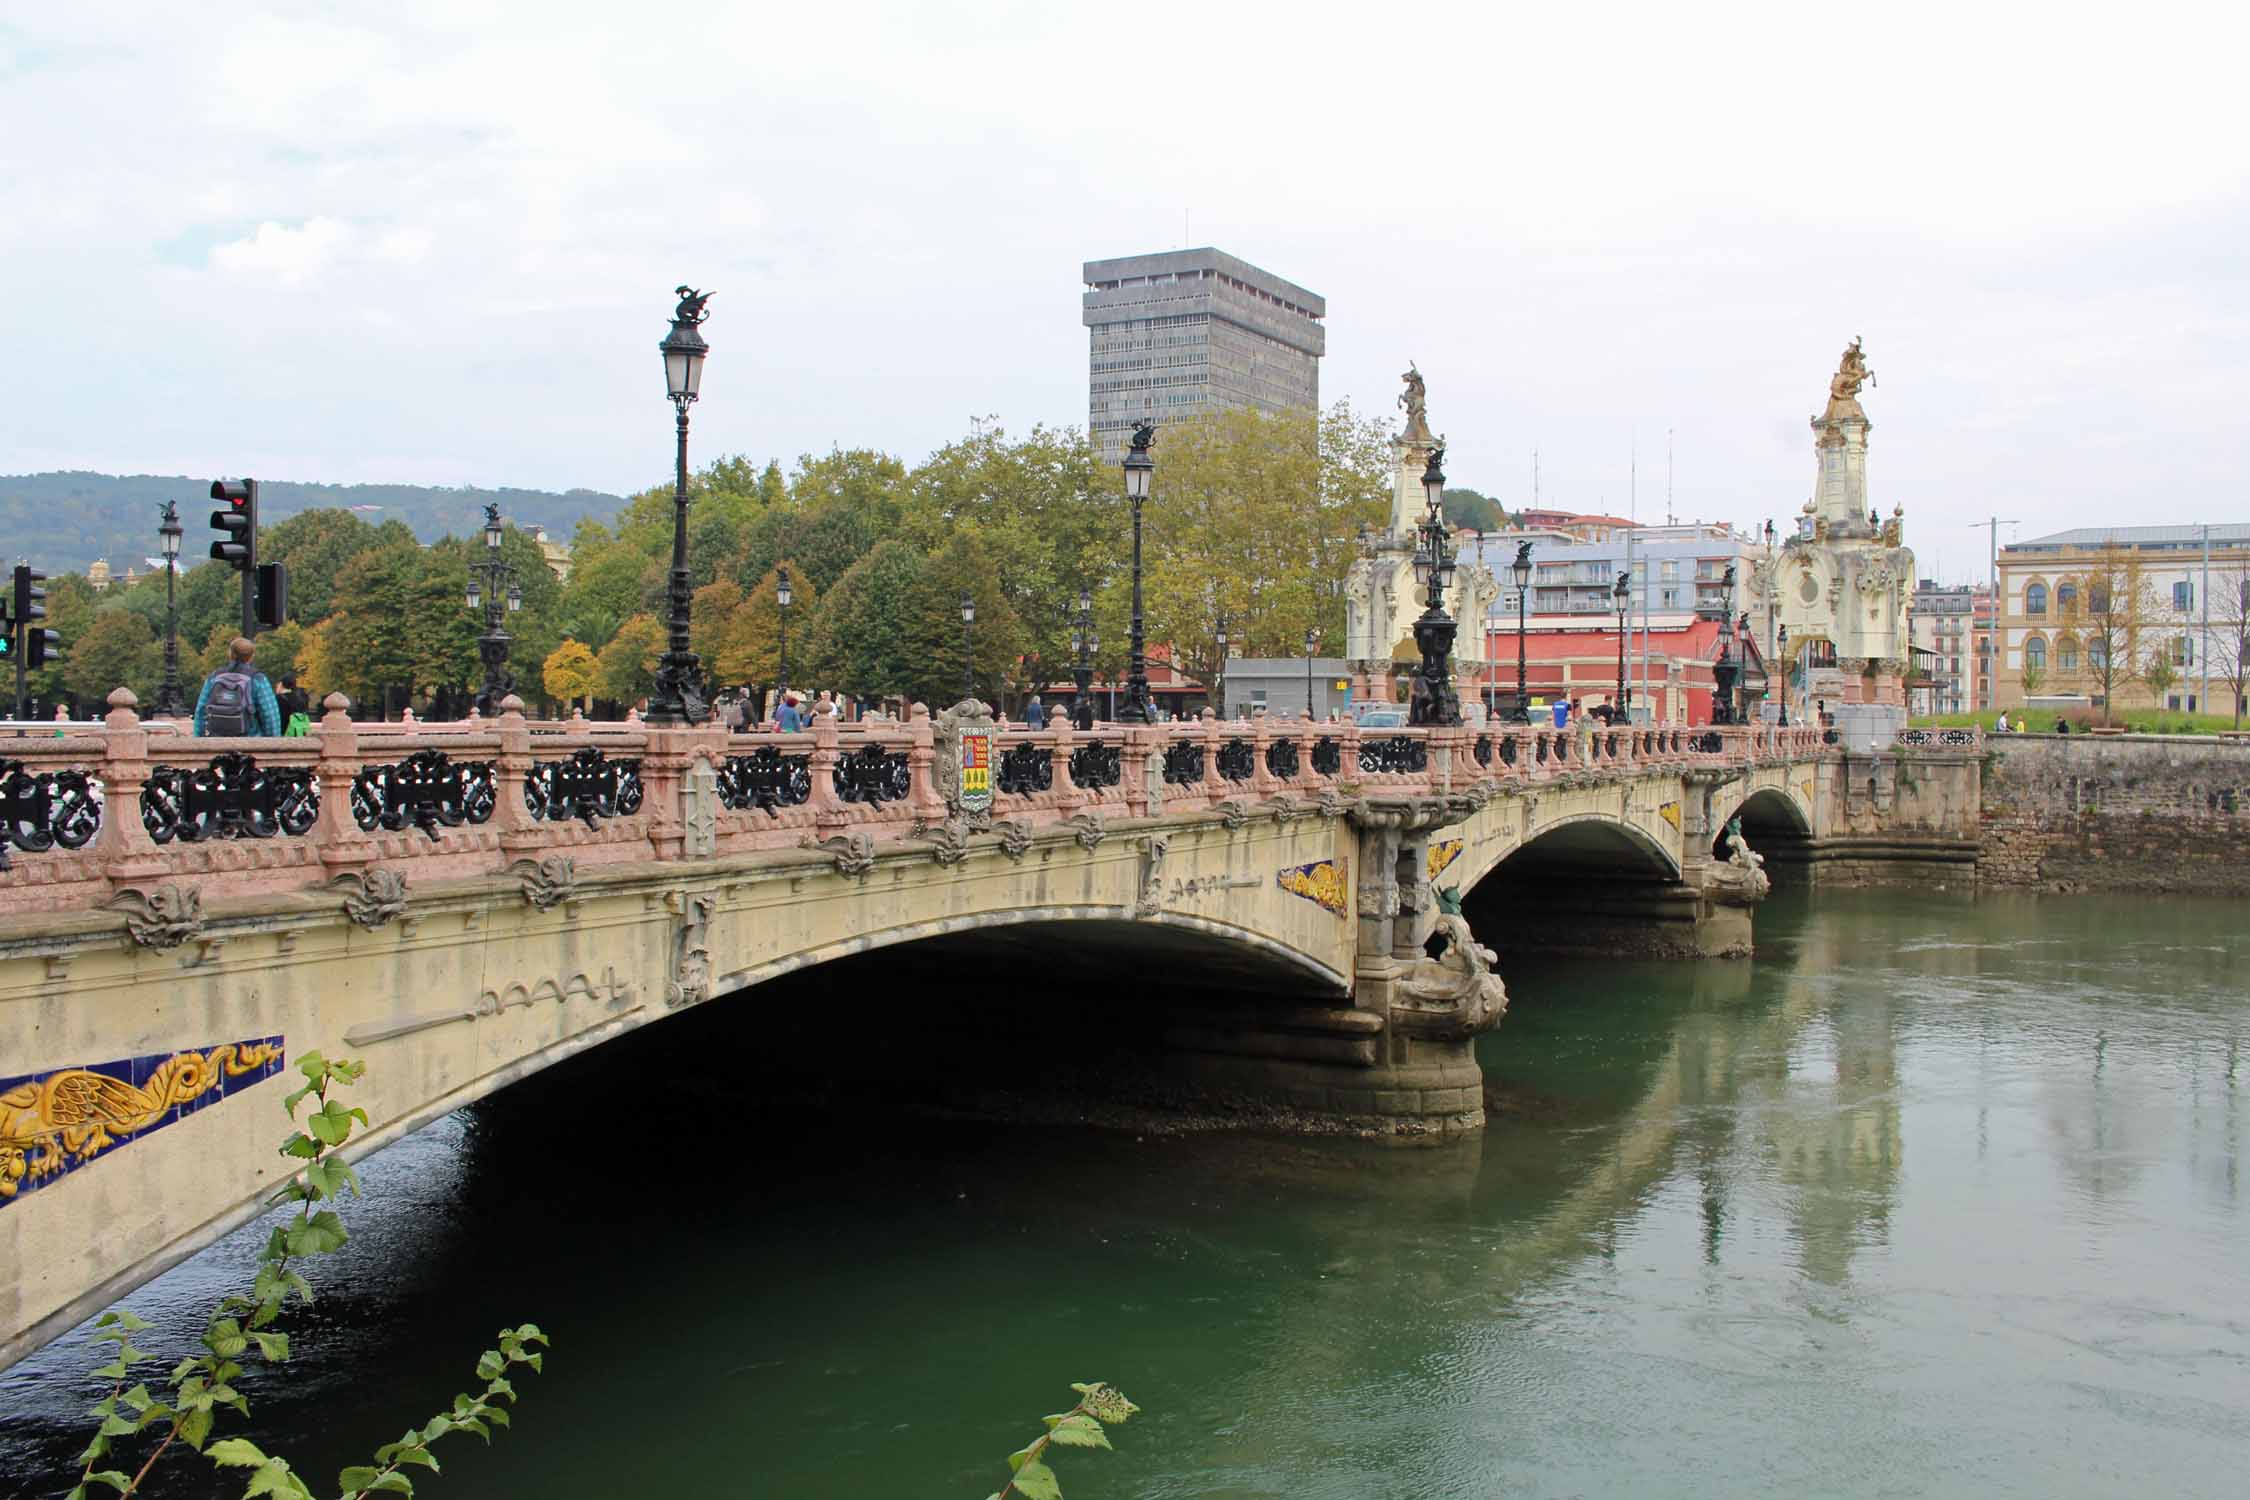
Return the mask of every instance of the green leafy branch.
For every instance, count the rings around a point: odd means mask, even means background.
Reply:
[[[153,1395],[145,1380],[128,1386],[136,1367],[156,1357],[132,1344],[132,1335],[150,1326],[128,1310],[107,1311],[97,1321],[96,1342],[115,1343],[114,1357],[92,1373],[115,1383],[91,1411],[100,1424],[80,1458],[84,1468],[67,1500],[87,1500],[94,1485],[134,1497],[159,1459],[177,1442],[204,1454],[218,1467],[252,1469],[243,1495],[312,1500],[312,1493],[284,1458],[268,1455],[244,1438],[209,1440],[218,1407],[249,1415],[249,1403],[234,1385],[254,1344],[259,1360],[277,1366],[290,1358],[288,1334],[271,1328],[292,1293],[308,1304],[314,1297],[309,1283],[292,1263],[341,1250],[349,1236],[332,1205],[346,1188],[360,1196],[358,1174],[335,1153],[369,1120],[365,1111],[331,1096],[331,1089],[356,1083],[364,1074],[364,1064],[313,1052],[297,1064],[307,1082],[282,1101],[292,1122],[308,1097],[315,1106],[280,1151],[302,1163],[271,1201],[299,1205],[295,1219],[270,1231],[249,1292],[226,1295],[214,1306],[201,1339],[205,1353],[181,1358],[162,1383],[166,1396]],[[540,1371],[544,1357],[530,1346],[549,1342],[535,1324],[500,1331],[497,1347],[481,1354],[475,1372],[486,1384],[481,1395],[457,1395],[451,1410],[376,1451],[374,1465],[347,1467],[337,1479],[344,1500],[356,1500],[375,1492],[414,1493],[404,1467],[440,1468],[428,1445],[450,1432],[470,1431],[490,1442],[492,1428],[510,1425],[503,1402],[517,1399],[508,1375],[518,1364]],[[113,1454],[114,1441],[160,1428],[162,1438],[134,1473],[94,1466]]]
[[[1104,1424],[1121,1425],[1140,1409],[1114,1388],[1104,1383],[1074,1383],[1072,1389],[1080,1394],[1080,1402],[1067,1412],[1042,1418],[1048,1430],[1027,1446],[1008,1456],[1011,1479],[987,1500],[1005,1500],[1012,1495],[1021,1495],[1027,1500],[1060,1500],[1059,1482],[1053,1470],[1042,1458],[1050,1445],[1111,1449]]]

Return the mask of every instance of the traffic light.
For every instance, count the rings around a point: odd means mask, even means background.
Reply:
[[[46,618],[44,582],[47,574],[21,563],[14,569],[11,634],[20,631],[22,637],[23,663],[33,670],[43,665],[49,655],[59,650],[59,634],[38,624]]]
[[[278,563],[258,565],[255,571],[255,622],[262,629],[277,628],[285,622],[288,599],[288,578],[286,565]]]
[[[15,654],[15,629],[11,611],[11,600],[0,596],[0,664],[12,664]]]
[[[210,526],[221,533],[221,539],[210,544],[209,557],[227,563],[247,575],[255,569],[258,485],[256,480],[246,479],[238,482],[214,481],[210,488],[210,498],[226,503],[228,508],[211,512]]]

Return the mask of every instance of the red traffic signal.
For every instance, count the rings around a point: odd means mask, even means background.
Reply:
[[[209,525],[222,536],[210,545],[209,556],[247,573],[255,568],[255,549],[257,498],[257,481],[246,479],[238,482],[214,481],[210,488],[210,498],[227,503],[228,509],[212,511]]]

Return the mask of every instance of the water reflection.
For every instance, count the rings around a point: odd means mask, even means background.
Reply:
[[[317,1468],[342,1463],[449,1395],[497,1319],[535,1315],[561,1342],[508,1441],[446,1460],[460,1494],[565,1497],[629,1493],[978,1494],[1068,1379],[1115,1378],[1149,1409],[1079,1481],[1101,1493],[1159,1496],[2080,1492],[2131,1453],[2133,1486],[2168,1495],[2227,1494],[2250,1455],[2250,1334],[2239,1320],[2250,1250],[2239,1194],[2243,942],[2226,903],[2028,901],[1936,891],[1785,894],[1765,910],[1754,964],[1510,963],[1511,1016],[1482,1046],[1494,1117],[1484,1137],[1416,1150],[1218,1137],[1167,1139],[925,1120],[822,1072],[823,1056],[774,1041],[776,1008],[833,1006],[812,979],[759,992],[762,1008],[667,1025],[505,1094],[371,1163],[372,1201],[301,1345],[308,1389],[258,1397],[261,1423]],[[1,1376],[0,1476],[34,1473],[75,1440],[79,1351],[63,1348]],[[250,1256],[238,1238],[133,1299],[174,1324]],[[905,1025],[876,1044],[912,1059],[921,1041]]]

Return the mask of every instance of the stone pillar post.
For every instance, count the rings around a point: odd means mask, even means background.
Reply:
[[[349,701],[342,693],[331,693],[323,700],[323,714],[311,731],[319,748],[316,775],[321,801],[312,835],[324,867],[331,876],[363,868],[377,856],[373,842],[359,827],[351,811],[351,792],[362,766],[357,746],[356,727],[348,715]]]
[[[502,700],[502,712],[498,720],[500,747],[495,762],[495,809],[492,822],[499,837],[503,867],[531,854],[543,843],[540,824],[529,812],[524,792],[535,761],[521,699],[512,694]]]
[[[166,866],[143,824],[141,801],[149,770],[148,737],[135,711],[138,697],[122,686],[109,694],[109,709],[104,718],[104,753],[99,772],[103,788],[102,820],[94,848],[113,892],[162,874]]]
[[[841,833],[849,821],[848,807],[838,795],[835,786],[835,772],[840,758],[838,720],[832,715],[817,715],[812,724],[814,743],[808,767],[811,784],[807,804],[813,811],[816,831],[821,838]]]
[[[1316,789],[1320,784],[1320,779],[1314,771],[1313,756],[1320,734],[1319,721],[1307,719],[1300,721],[1296,733],[1298,748],[1298,774],[1294,781],[1295,786],[1306,789]]]
[[[1122,781],[1130,817],[1139,818],[1150,816],[1152,810],[1161,811],[1165,795],[1161,780],[1161,747],[1168,736],[1168,725],[1129,725],[1125,727],[1122,757]]]
[[[907,811],[913,820],[926,825],[935,825],[944,822],[947,810],[937,788],[934,771],[935,752],[934,730],[927,705],[917,702],[911,705],[908,714],[908,727],[911,740],[908,752],[910,783]]]
[[[1057,806],[1067,814],[1085,805],[1088,799],[1086,793],[1076,785],[1070,767],[1075,736],[1069,716],[1057,712],[1048,714],[1048,732],[1051,743],[1052,786],[1057,796]]]
[[[1250,785],[1253,792],[1260,799],[1270,798],[1279,788],[1279,783],[1272,773],[1268,761],[1268,753],[1276,737],[1270,715],[1262,708],[1256,712],[1251,728],[1253,760],[1253,771]]]
[[[1203,779],[1201,785],[1206,804],[1215,805],[1229,797],[1228,785],[1219,774],[1218,755],[1221,742],[1222,726],[1212,708],[1206,707],[1199,716],[1203,761]]]

